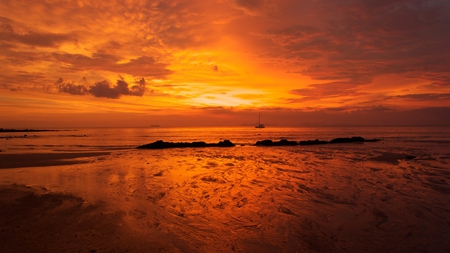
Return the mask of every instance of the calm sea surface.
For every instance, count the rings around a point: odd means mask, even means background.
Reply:
[[[177,128],[159,127],[157,128],[93,128],[71,129],[58,129],[58,131],[44,132],[12,133],[0,133],[0,149],[4,152],[49,152],[121,149],[128,149],[159,140],[174,142],[181,142],[204,141],[208,143],[216,143],[221,140],[227,139],[238,145],[252,145],[257,141],[267,139],[276,140],[285,139],[297,141],[304,140],[330,140],[334,138],[358,136],[368,139],[381,139],[386,143],[391,145],[434,147],[440,144],[450,142],[450,127],[444,127],[270,127],[263,129],[258,129],[250,127],[223,127]]]

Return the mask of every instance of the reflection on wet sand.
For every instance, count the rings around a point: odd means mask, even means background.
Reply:
[[[140,235],[141,244],[150,246],[152,240],[164,242],[166,251],[178,250],[182,252],[423,252],[445,252],[450,250],[450,231],[448,227],[450,209],[449,192],[449,156],[422,153],[411,150],[388,150],[375,143],[360,145],[345,145],[329,147],[253,147],[153,150],[132,150],[115,152],[103,157],[92,157],[89,163],[65,166],[28,169],[4,170],[0,172],[4,183],[16,182],[29,185],[44,186],[51,191],[69,193],[82,198],[88,204],[97,205],[102,203],[103,212],[124,214],[119,218],[133,234]],[[149,247],[149,252],[158,250]]]

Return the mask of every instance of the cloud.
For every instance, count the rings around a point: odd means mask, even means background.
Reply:
[[[231,6],[232,6],[237,9],[242,10],[248,14],[253,15],[257,15],[261,11],[264,6],[265,2],[264,0],[230,0],[229,2]]]
[[[124,96],[142,96],[147,93],[145,80],[149,80],[155,90],[152,96],[160,98],[145,102],[159,108],[190,106],[194,98],[206,98],[202,105],[235,104],[230,98],[246,100],[248,106],[276,106],[282,108],[326,108],[330,111],[347,111],[369,105],[384,105],[389,108],[417,108],[427,106],[441,106],[449,104],[450,67],[450,2],[446,0],[381,0],[303,1],[235,0],[202,1],[177,0],[123,1],[119,0],[101,1],[80,0],[74,1],[43,1],[17,0],[0,2],[0,39],[0,59],[4,63],[0,75],[0,88],[25,91],[20,96],[39,95],[45,85],[64,94],[118,99]],[[211,91],[227,86],[227,93],[208,97]],[[263,96],[240,94],[245,90],[250,90]],[[118,75],[126,76],[117,80],[110,78]],[[80,81],[85,76],[90,82]],[[58,77],[66,78],[55,83]]]
[[[8,89],[12,91],[20,91],[28,89],[35,90],[43,90],[41,89],[47,90],[48,82],[47,82],[45,73],[38,72],[18,71],[11,73],[6,67],[0,75],[0,88]]]
[[[38,31],[33,30],[19,23],[3,17],[0,17],[0,40],[11,43],[19,43],[31,46],[44,47],[57,47],[65,42],[74,42],[75,40],[74,36],[70,34],[61,34]]]
[[[278,11],[278,4],[280,4],[276,1],[262,0],[217,0],[220,2],[225,2],[227,3],[233,8],[243,12],[247,15],[252,17],[256,17],[267,16],[267,15],[275,12]]]
[[[450,93],[428,93],[424,94],[412,94],[400,95],[393,97],[396,98],[403,98],[408,100],[423,101],[435,101],[437,100],[450,101]]]
[[[67,82],[63,82],[65,81],[61,78],[59,78],[55,83],[59,92],[63,93],[67,93],[73,95],[84,95],[89,93],[89,90],[83,85],[77,85],[72,82],[73,83]]]
[[[7,89],[12,92],[22,91],[22,88],[19,86],[13,86],[9,84],[0,83],[0,88],[5,89]]]
[[[335,12],[329,12],[326,23],[312,22],[308,25],[296,25],[284,28],[270,29],[258,35],[274,43],[274,48],[279,48],[280,60],[288,60],[295,66],[299,66],[297,72],[317,80],[347,81],[362,86],[360,79],[372,81],[377,77],[389,74],[402,74],[412,78],[429,80],[436,83],[448,82],[450,78],[450,18],[450,3],[443,1],[415,1],[406,0],[384,1],[369,1],[357,0],[355,1],[340,1],[327,4],[327,8]],[[315,11],[319,11],[317,5]]]
[[[55,84],[59,92],[63,93],[67,93],[73,95],[85,95],[90,94],[98,98],[102,98],[119,99],[122,95],[131,96],[143,96],[146,90],[146,82],[144,78],[140,79],[136,84],[129,87],[129,84],[122,79],[117,80],[116,85],[112,86],[108,81],[104,80],[105,81],[95,82],[94,84],[87,87],[81,84],[76,84],[72,82],[66,82],[60,77]]]
[[[154,78],[163,79],[168,75],[172,73],[172,71],[167,69],[167,64],[161,63],[156,61],[155,58],[147,56],[142,56],[132,59],[125,63],[119,63],[122,59],[121,57],[104,53],[94,53],[91,57],[79,54],[55,53],[53,55],[55,59],[63,63],[69,64],[67,68],[73,71],[98,70],[103,70],[118,73],[124,73],[136,76],[142,76]]]
[[[368,81],[358,81],[360,82],[351,81],[349,82],[333,82],[321,84],[314,84],[310,85],[306,88],[296,89],[290,91],[290,94],[298,95],[304,98],[290,101],[297,102],[323,99],[344,96],[359,96],[365,94],[356,87],[369,83]]]

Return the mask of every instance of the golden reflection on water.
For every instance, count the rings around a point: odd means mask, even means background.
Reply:
[[[108,156],[90,158],[89,163],[66,166],[1,171],[2,178],[15,182],[46,187],[51,190],[72,193],[82,197],[90,203],[102,203],[112,210],[124,212],[126,222],[139,233],[152,235],[183,251],[218,252],[328,252],[401,250],[413,249],[418,246],[439,249],[450,245],[444,243],[449,236],[447,226],[449,207],[448,167],[445,158],[433,157],[433,167],[429,168],[429,160],[380,160],[381,148],[377,143],[362,146],[314,147],[259,148],[255,147],[117,151]],[[394,157],[405,157],[401,152]],[[421,245],[418,241],[428,241]]]

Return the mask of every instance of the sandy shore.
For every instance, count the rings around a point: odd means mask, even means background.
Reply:
[[[124,214],[120,212],[109,212],[103,203],[87,204],[80,198],[72,195],[50,192],[42,188],[34,188],[15,184],[0,186],[0,248],[2,253],[15,252],[177,252],[151,236],[151,234],[134,234],[123,221]]]
[[[0,153],[0,169],[13,168],[36,167],[66,165],[82,163],[86,162],[86,160],[74,160],[80,158],[84,158],[96,156],[107,155],[111,152],[78,152],[76,153],[24,153],[16,154],[4,153]]]
[[[0,252],[268,252],[450,252],[450,199],[449,155],[446,147],[436,151],[387,146],[379,142],[369,145],[342,145],[338,146],[261,148],[250,146],[231,148],[144,150],[129,150],[111,151],[110,155],[62,154],[46,155],[28,154],[21,157],[2,153],[1,158],[15,158],[18,165],[24,166],[29,158],[37,158],[41,168],[0,169]],[[77,162],[71,165],[42,167],[53,162]]]

